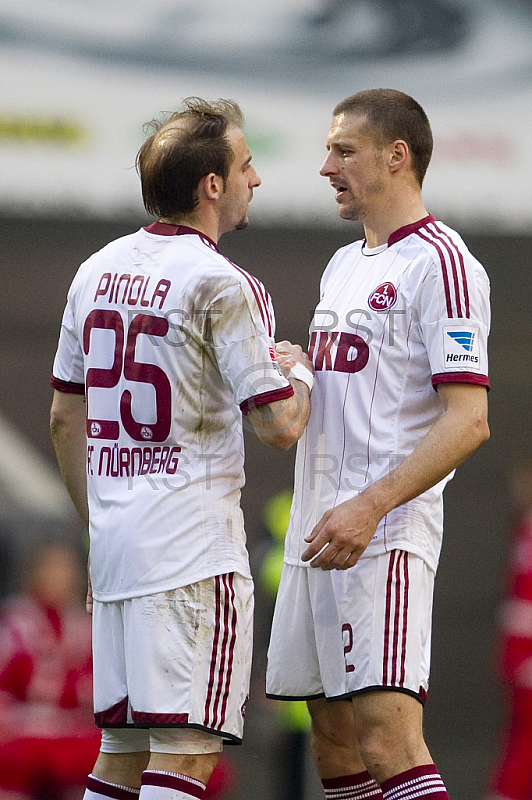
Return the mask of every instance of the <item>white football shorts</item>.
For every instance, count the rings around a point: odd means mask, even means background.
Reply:
[[[114,602],[94,602],[93,615],[94,703],[96,725],[106,729],[129,727],[148,728],[194,728],[220,737],[228,742],[240,744],[249,689],[252,651],[253,619],[253,581],[236,573],[228,573],[170,591]]]
[[[420,557],[404,551],[395,550],[389,553],[360,559],[351,569],[328,571],[306,567],[284,565],[275,608],[268,654],[266,692],[268,697],[280,699],[311,699],[319,697],[337,699],[372,690],[391,689],[405,692],[424,702],[428,688],[430,660],[434,573]]]

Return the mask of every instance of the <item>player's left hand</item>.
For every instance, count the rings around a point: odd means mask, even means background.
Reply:
[[[312,531],[305,539],[309,545],[302,555],[302,561],[309,562],[311,567],[327,570],[338,569],[344,570],[354,566],[372,539],[380,519],[362,492],[360,495],[345,502],[326,512]]]

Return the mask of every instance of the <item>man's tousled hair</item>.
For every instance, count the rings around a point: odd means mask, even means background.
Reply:
[[[198,97],[189,97],[184,100],[180,109],[161,120],[154,120],[145,126],[145,130],[153,132],[137,152],[136,165],[141,181],[143,202],[148,213],[160,218],[191,214],[198,202],[197,188],[201,179],[212,172],[226,181],[234,157],[232,148],[226,136],[229,126],[242,127],[244,120],[241,109],[235,101],[224,99],[210,102]]]

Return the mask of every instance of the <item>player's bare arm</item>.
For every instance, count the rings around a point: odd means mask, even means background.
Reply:
[[[309,544],[302,556],[303,561],[311,561],[311,566],[325,569],[347,569],[356,563],[370,542],[381,519],[390,511],[432,487],[456,468],[483,442],[490,438],[487,417],[487,392],[485,387],[467,384],[442,384],[437,389],[444,406],[444,413],[409,456],[395,469],[355,497],[326,512],[305,541]]]
[[[284,375],[288,377],[294,389],[294,394],[289,398],[256,407],[249,412],[248,417],[258,438],[265,444],[280,450],[287,450],[301,437],[309,417],[310,411],[310,384],[313,374],[313,367],[307,356],[299,345],[294,345],[287,341],[283,341],[276,344],[276,357]],[[305,380],[305,373],[298,372],[302,378],[291,374],[291,370],[298,364],[300,369],[307,370],[310,380]]]
[[[86,407],[84,395],[62,393],[55,390],[52,404],[50,422],[52,439],[61,474],[74,505],[88,531],[88,513],[86,471],[86,435],[85,431]],[[88,564],[88,583],[86,601],[86,608],[88,613],[92,613],[92,589]]]
[[[87,478],[86,473],[86,414],[85,399],[83,395],[60,392],[56,390],[53,397],[50,419],[51,436],[62,478],[78,513],[88,530]]]

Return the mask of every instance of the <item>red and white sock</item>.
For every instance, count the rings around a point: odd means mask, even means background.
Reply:
[[[200,781],[181,774],[156,770],[145,770],[142,776],[142,782],[139,800],[203,800],[205,792],[206,785]]]
[[[371,776],[368,771],[364,772],[332,779],[322,779],[322,783],[325,793],[326,800],[373,800],[382,799],[383,795],[380,787]]]
[[[440,775],[434,764],[431,764],[410,769],[384,782],[381,787],[384,800],[423,800],[423,798],[430,798],[430,800],[449,800],[448,793]]]
[[[117,800],[138,800],[140,790],[106,782],[90,774],[87,779],[87,787],[82,800],[102,800],[102,798]]]

